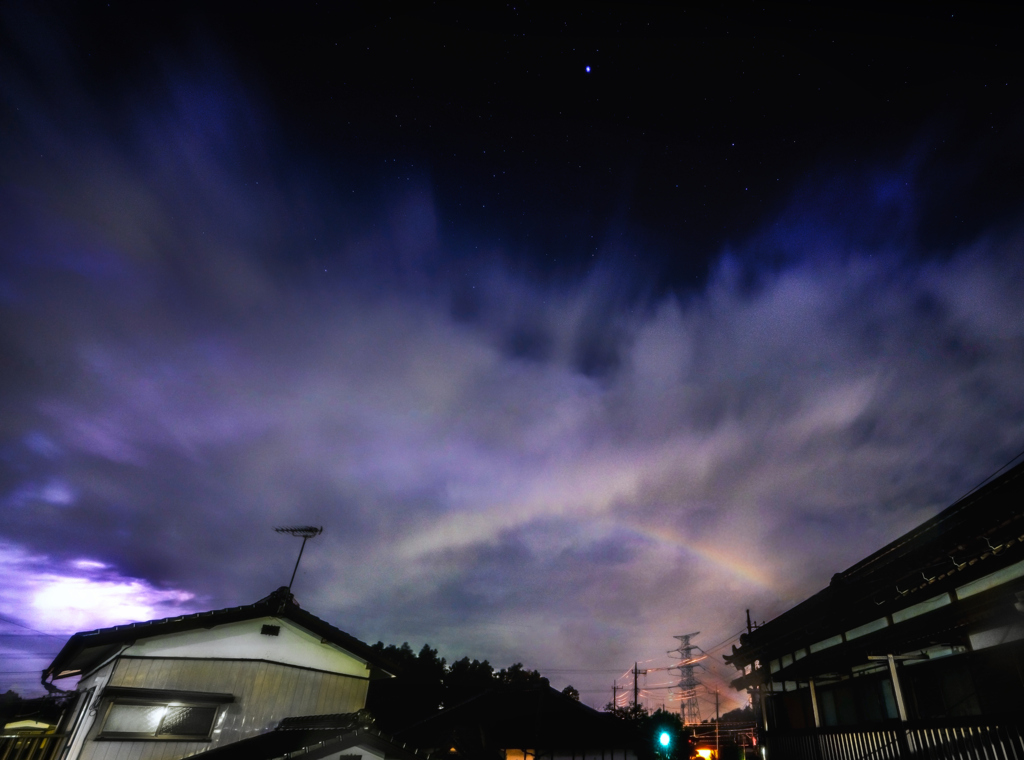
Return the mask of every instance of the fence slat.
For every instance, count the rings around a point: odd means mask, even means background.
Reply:
[[[53,760],[58,757],[66,739],[65,734],[45,734],[32,736],[0,735],[0,760]]]
[[[796,731],[769,731],[763,739],[770,757],[788,760],[1024,760],[1024,716],[1003,716],[995,719],[962,719],[907,722],[899,727],[860,729],[842,727]]]

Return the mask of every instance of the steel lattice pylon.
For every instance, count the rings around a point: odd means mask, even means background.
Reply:
[[[680,671],[681,679],[677,686],[681,690],[680,697],[680,709],[683,723],[687,725],[700,723],[701,719],[697,691],[700,683],[694,675],[694,671],[700,658],[695,659],[693,654],[694,650],[700,651],[699,647],[691,643],[691,639],[697,636],[699,632],[674,636],[680,643],[679,647],[668,654],[679,654],[680,661],[676,668]]]

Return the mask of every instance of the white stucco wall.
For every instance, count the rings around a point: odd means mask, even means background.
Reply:
[[[143,639],[124,650],[126,656],[243,659],[264,660],[364,678],[370,675],[366,663],[333,644],[321,642],[320,637],[287,620],[268,617],[217,626],[210,629],[200,629]],[[263,625],[281,626],[278,637],[260,634]]]

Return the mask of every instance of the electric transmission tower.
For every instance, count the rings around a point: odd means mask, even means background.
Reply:
[[[704,652],[696,645],[691,643],[691,639],[697,636],[699,632],[674,636],[680,643],[677,649],[673,650],[668,654],[679,654],[680,663],[675,667],[680,673],[681,677],[678,687],[681,691],[680,696],[680,709],[684,725],[699,724],[701,720],[697,691],[700,684],[694,673],[696,667],[701,657],[694,657],[694,650]]]

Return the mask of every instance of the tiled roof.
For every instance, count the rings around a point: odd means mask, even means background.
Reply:
[[[829,586],[755,630],[740,637],[741,646],[724,658],[739,669],[759,659],[763,671],[733,681],[734,688],[746,687],[764,678],[766,661],[840,636],[845,633],[856,633],[856,648],[877,639],[892,639],[890,646],[918,646],[918,634],[931,635],[936,624],[923,619],[895,626],[895,619],[882,620],[932,598],[984,578],[1005,567],[1024,561],[1024,509],[1020,506],[1024,488],[1024,464],[1019,464],[866,558],[833,577]],[[957,598],[958,604],[943,609],[947,616],[960,610],[947,624],[980,616],[987,601],[980,594],[966,603]],[[836,657],[845,647],[828,648],[818,659]],[[869,636],[858,628],[877,622],[879,630]],[[810,656],[800,667],[811,668]]]
[[[372,720],[364,710],[358,713],[293,717],[284,719],[275,730],[209,750],[194,756],[206,760],[283,760],[299,757],[309,760],[363,746],[372,748],[387,760],[423,760],[418,751],[371,727]]]
[[[287,619],[320,636],[324,641],[337,645],[370,665],[372,670],[389,674],[396,673],[396,668],[368,645],[301,608],[286,587],[282,587],[252,604],[161,619],[120,625],[74,634],[43,673],[43,680],[85,673],[116,652],[120,646],[140,639],[221,625],[269,616]]]

